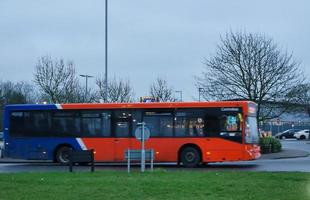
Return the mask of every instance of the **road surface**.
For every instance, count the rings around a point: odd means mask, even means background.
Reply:
[[[163,168],[167,170],[183,170],[206,171],[216,171],[220,170],[229,171],[270,171],[274,172],[283,171],[287,172],[292,171],[306,172],[310,172],[310,156],[306,157],[297,158],[281,159],[261,159],[253,161],[232,162],[218,163],[214,163],[203,166],[196,168],[185,168],[179,167],[174,163],[156,164],[154,168]],[[32,172],[64,172],[68,171],[68,167],[48,162],[23,162],[15,163],[5,162],[1,161],[0,164],[0,173]],[[287,140],[282,142],[283,148],[291,149],[295,149],[302,150],[310,152],[310,141],[305,141]],[[107,170],[119,170],[126,171],[127,169],[126,164],[109,164],[97,163],[95,169],[96,171]],[[91,169],[86,166],[78,166],[73,169],[79,171],[88,171]],[[138,165],[134,167],[133,166],[133,170],[140,170]]]

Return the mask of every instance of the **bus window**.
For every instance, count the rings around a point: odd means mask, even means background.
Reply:
[[[205,122],[203,114],[203,110],[192,109],[188,109],[186,110],[180,110],[175,113],[175,136],[178,137],[203,137],[205,132],[204,130],[205,128]]]
[[[240,120],[237,113],[233,114],[234,113],[228,113],[230,114],[225,114],[221,116],[220,125],[221,123],[220,133],[220,137],[223,137],[232,140],[240,142],[242,142],[242,125]]]
[[[239,108],[236,108],[231,110],[219,109],[206,109],[205,123],[207,135],[209,137],[216,137],[223,138],[225,139],[242,143],[242,113],[237,112]]]
[[[77,115],[80,114],[76,111],[61,111],[59,112],[54,112],[52,116],[52,130],[54,131],[55,135],[55,136],[66,137],[71,136],[80,137],[81,135],[80,117]]]
[[[134,137],[135,137],[135,130],[136,130],[138,126],[139,125],[137,124],[142,122],[142,114],[141,110],[133,110],[132,113],[132,131],[131,136]]]
[[[151,137],[172,137],[173,135],[173,117],[172,112],[166,111],[148,111],[144,113],[144,117],[143,119],[146,124],[146,127],[148,127],[150,131]]]
[[[219,136],[220,128],[220,121],[217,115],[216,114],[212,114],[208,112],[205,117],[206,134],[207,137],[217,137]]]
[[[24,129],[24,116],[23,118],[24,113],[22,112],[12,112],[10,116],[10,129],[12,136],[13,137],[17,137],[22,136]]]
[[[246,125],[245,138],[245,142],[249,144],[258,144],[259,142],[259,137],[257,121],[256,117],[255,117],[250,116],[246,118]]]
[[[83,112],[82,110],[81,116],[82,124],[83,136],[88,137],[110,137],[111,135],[110,125],[111,121],[111,116],[109,111],[101,111]]]
[[[41,112],[42,111],[27,111],[23,112],[12,112],[11,115],[11,119],[10,123],[11,131],[13,137],[31,137],[48,136],[50,135],[51,125],[51,121],[49,113],[45,111]]]
[[[24,118],[25,122],[25,130],[27,135],[32,136],[49,136],[51,131],[51,121],[49,113],[47,112],[33,111],[35,112],[25,112]]]
[[[132,115],[130,111],[124,110],[115,110],[113,114],[113,122],[112,122],[114,129],[114,133],[116,137],[129,137],[130,135],[131,127]]]

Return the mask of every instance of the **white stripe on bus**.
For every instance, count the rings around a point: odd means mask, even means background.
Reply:
[[[62,104],[56,104],[54,105],[58,108],[56,109],[63,109],[61,105]]]
[[[87,149],[84,143],[81,138],[76,138],[76,139],[82,150],[87,150]]]

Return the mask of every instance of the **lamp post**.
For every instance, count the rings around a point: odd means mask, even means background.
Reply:
[[[174,92],[179,93],[180,97],[179,99],[182,103],[182,91],[180,90],[178,90]]]
[[[5,96],[1,96],[3,97],[0,97],[0,100],[3,102],[0,102],[4,104],[4,106],[7,102],[5,101],[7,100]]]
[[[107,100],[108,90],[108,0],[105,0],[105,90],[106,98]]]
[[[201,100],[201,92],[205,91],[204,90],[204,88],[198,88],[199,96],[199,103]]]
[[[87,98],[88,86],[88,78],[90,78],[94,77],[86,74],[81,74],[80,76],[86,79],[86,83],[85,94],[84,100],[85,102]]]

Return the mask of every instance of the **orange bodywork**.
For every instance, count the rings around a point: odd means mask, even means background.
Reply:
[[[260,157],[259,147],[256,145],[245,145],[218,138],[151,138],[145,142],[145,148],[150,149],[154,149],[155,153],[155,162],[178,162],[179,151],[183,145],[193,144],[200,148],[203,162],[217,162],[230,161],[253,160]],[[134,138],[84,138],[83,141],[88,149],[95,149],[95,160],[105,162],[121,162],[125,160],[124,153],[127,149],[141,149],[141,142]]]

